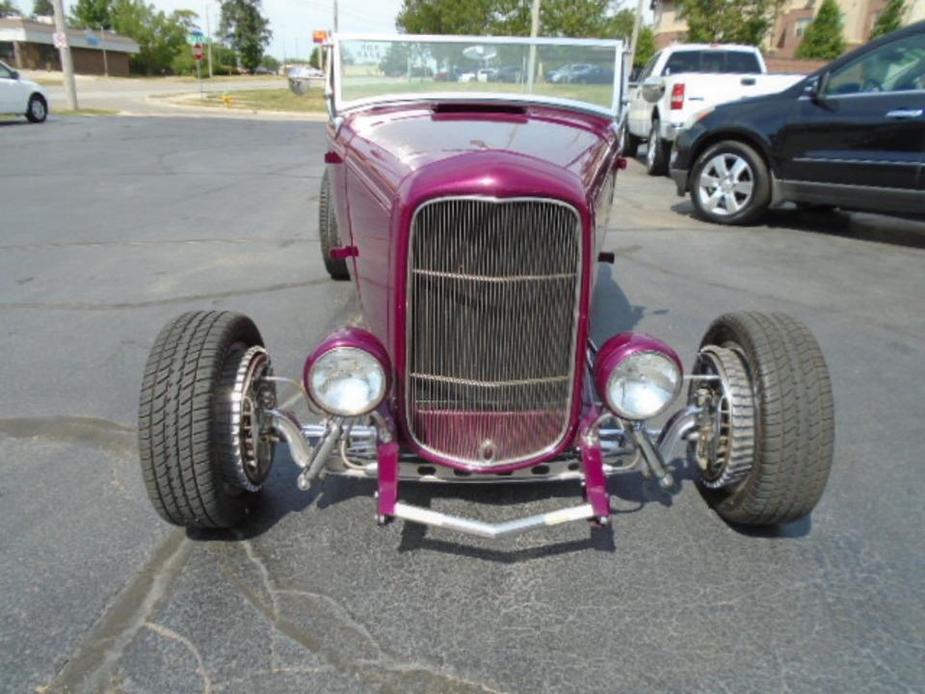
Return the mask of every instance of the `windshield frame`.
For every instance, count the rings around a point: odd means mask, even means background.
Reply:
[[[485,103],[494,102],[529,105],[549,105],[593,114],[617,120],[625,106],[627,52],[625,42],[620,40],[566,38],[409,34],[347,33],[331,34],[328,44],[327,75],[325,93],[330,117],[334,120],[349,112],[384,105],[440,101]],[[428,43],[462,43],[488,45],[562,46],[578,46],[614,49],[614,78],[612,103],[609,108],[591,103],[567,98],[511,92],[414,92],[387,94],[345,101],[341,94],[342,72],[340,43],[362,41],[389,43],[411,42]]]

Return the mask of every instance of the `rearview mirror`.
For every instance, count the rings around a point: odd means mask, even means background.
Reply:
[[[20,74],[19,72],[15,70],[11,70],[10,72],[11,78],[15,80],[19,80],[20,78]]]
[[[829,84],[830,74],[828,71],[823,73],[817,78],[809,83],[806,88],[807,95],[811,98],[814,103],[821,104],[825,102],[827,89]]]
[[[654,103],[660,100],[664,93],[664,83],[659,77],[653,76],[647,78],[642,82],[643,98],[650,103]]]

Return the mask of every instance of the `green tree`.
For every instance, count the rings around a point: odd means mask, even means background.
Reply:
[[[871,40],[890,33],[901,28],[906,8],[906,4],[905,0],[889,0],[888,4],[877,19],[870,36]]]
[[[308,63],[312,66],[319,69],[321,68],[321,52],[320,48],[316,46],[312,51],[308,60]]]
[[[813,21],[806,29],[803,39],[796,52],[798,58],[831,60],[838,57],[845,51],[846,47],[842,32],[842,17],[835,0],[823,0],[818,13]]]
[[[497,0],[468,0],[464,2],[457,0],[403,0],[402,6],[396,19],[396,24],[399,29],[408,33],[459,34],[481,35],[487,33],[489,17],[498,4]],[[510,0],[509,4],[515,4],[520,0]]]
[[[53,5],[51,0],[36,0],[33,2],[32,13],[32,17],[47,16],[53,16],[54,12]]]
[[[112,29],[112,0],[79,0],[71,9],[70,23],[76,27],[97,29],[101,27],[107,29]]]
[[[531,0],[415,0],[404,0],[395,24],[403,32],[414,33],[529,36],[531,17]],[[612,18],[608,12],[613,0],[543,0],[541,5],[540,34],[546,36],[588,37],[607,38],[614,36]]]
[[[640,29],[637,41],[636,51],[634,56],[633,67],[641,67],[648,63],[656,51],[655,35],[651,27],[645,26]]]
[[[383,74],[390,76],[397,76],[405,74],[408,68],[409,49],[407,45],[402,43],[391,43],[379,64],[379,68]]]
[[[687,41],[708,43],[719,42],[741,43],[759,46],[772,26],[774,17],[779,5],[779,0],[678,0],[679,18],[686,21],[688,29],[686,37]]]
[[[18,7],[13,0],[0,0],[0,17],[15,16],[20,16],[21,13]]]
[[[162,74],[175,71],[174,62],[183,51],[190,51],[185,39],[193,27],[197,14],[188,10],[178,10],[168,15],[142,0],[114,0],[111,7],[111,26],[116,32],[131,37],[139,44],[139,52],[130,57],[132,71],[149,75]]]
[[[269,22],[260,12],[261,5],[260,0],[221,0],[221,17],[219,31],[223,38],[237,53],[242,67],[252,72],[259,66],[265,49],[272,36],[269,26]]]
[[[635,12],[629,9],[622,9],[608,19],[608,28],[605,35],[608,37],[622,39],[628,45],[631,39],[635,21]],[[639,67],[644,65],[650,60],[656,49],[654,32],[651,27],[641,26],[637,42],[637,46],[633,63],[634,67]]]
[[[280,61],[271,55],[265,54],[262,58],[260,66],[269,70],[275,73],[279,70],[280,65]]]

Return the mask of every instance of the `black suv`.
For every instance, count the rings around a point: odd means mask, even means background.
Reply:
[[[870,43],[842,57],[781,93],[725,104],[697,115],[698,120],[679,136],[669,166],[680,196],[689,191],[699,217],[722,224],[745,224],[756,220],[771,206],[787,201],[803,205],[836,207],[904,215],[925,215],[925,22],[920,22]]]

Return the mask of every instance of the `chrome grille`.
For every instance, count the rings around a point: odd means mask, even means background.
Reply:
[[[438,200],[418,208],[412,224],[409,261],[408,354],[406,389],[407,420],[411,435],[423,449],[469,465],[494,466],[532,458],[558,445],[565,433],[569,419],[576,354],[575,347],[582,266],[580,221],[574,207],[548,200],[463,198]]]

